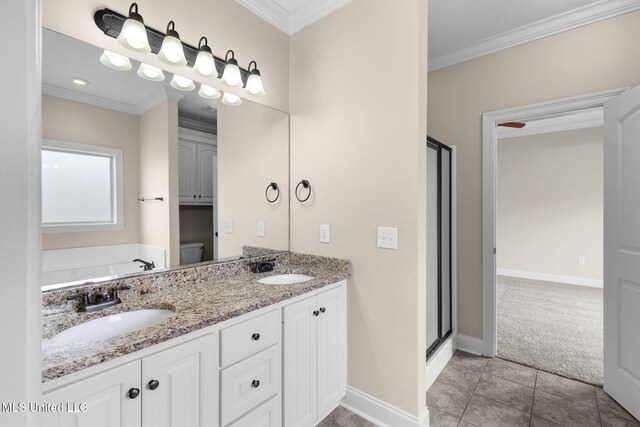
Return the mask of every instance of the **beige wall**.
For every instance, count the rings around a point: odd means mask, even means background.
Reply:
[[[90,232],[52,233],[43,234],[43,250],[118,244],[137,243],[139,239],[139,203],[135,200],[138,196],[139,184],[138,164],[139,160],[138,135],[138,116],[45,95],[42,99],[42,138],[123,149],[124,171],[124,218],[125,228],[121,230]]]
[[[498,140],[497,195],[497,267],[501,269],[602,280],[603,274],[603,127],[590,128],[503,139]],[[579,265],[578,257],[586,257],[586,265]]]
[[[218,105],[218,130],[217,141],[218,163],[218,225],[219,235],[218,242],[219,258],[242,255],[244,245],[273,249],[287,250],[289,246],[289,120],[288,114],[251,102],[246,102],[239,106]],[[276,182],[280,187],[280,196],[276,202],[270,204],[265,197],[265,189],[272,182]],[[234,220],[234,234],[224,233],[224,220]],[[265,237],[257,237],[257,221],[265,221]]]
[[[204,244],[203,261],[213,260],[213,210],[212,206],[199,206],[183,205],[179,207],[180,223],[180,243],[187,243],[200,242]]]
[[[165,100],[146,112],[140,115],[140,165],[139,169],[140,177],[140,196],[147,198],[163,197],[165,201],[148,201],[140,203],[140,243],[158,246],[167,249],[166,262],[168,266],[179,265],[179,229],[178,174],[178,123],[177,102],[172,100]]]
[[[628,14],[569,31],[429,73],[428,105],[429,134],[444,143],[458,146],[458,201],[457,205],[458,231],[458,333],[478,338],[482,337],[482,236],[481,115],[485,112],[625,86],[640,85],[640,55],[634,55],[640,35],[640,11]]]
[[[348,303],[348,384],[416,416],[425,409],[426,293],[426,58],[427,18],[426,1],[355,0],[343,8],[292,36],[290,55],[291,71],[291,177],[292,187],[302,179],[310,180],[313,196],[304,205],[293,198],[291,205],[291,247],[293,251],[348,258],[353,261],[353,277],[349,282]],[[376,226],[398,227],[398,250],[378,249],[376,245]],[[319,243],[319,224],[331,225],[331,244]],[[393,60],[399,61],[400,67],[393,68]]]
[[[263,97],[252,97],[256,101],[288,112],[289,83],[288,50],[289,43],[288,36],[259,17],[234,0],[191,0],[184,2],[169,0],[156,0],[149,2],[139,3],[139,10],[147,25],[164,32],[169,21],[173,20],[182,40],[196,47],[201,36],[206,36],[215,55],[224,58],[227,49],[233,49],[240,66],[247,68],[250,61],[255,60],[261,72],[267,94]],[[145,62],[214,86],[222,87],[217,79],[204,79],[198,76],[189,68],[169,66],[159,61],[155,55],[135,53],[127,50],[118,44],[115,39],[105,36],[94,23],[93,16],[95,11],[106,7],[127,16],[131,0],[110,0],[106,2],[99,0],[43,0],[43,26],[50,29]],[[245,96],[243,89],[234,89],[228,91]]]

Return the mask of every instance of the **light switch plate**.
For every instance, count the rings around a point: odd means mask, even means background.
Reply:
[[[232,234],[234,231],[234,224],[233,220],[224,220],[224,232],[227,234]]]
[[[397,239],[398,241],[397,232],[397,228],[387,227],[377,227],[377,247],[381,248],[397,250]]]
[[[330,243],[330,226],[328,225],[320,225],[320,242],[323,243]]]
[[[266,236],[265,235],[265,222],[263,221],[258,221],[257,224],[257,236],[262,237]]]

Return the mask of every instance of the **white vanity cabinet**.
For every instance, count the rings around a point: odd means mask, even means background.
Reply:
[[[179,133],[179,146],[178,150],[179,158],[178,168],[179,182],[179,204],[212,205],[217,198],[217,157],[216,136],[180,128]]]
[[[210,334],[202,337],[95,375],[44,394],[43,401],[55,405],[62,403],[65,407],[64,412],[43,414],[43,427],[161,427],[165,426],[180,427],[208,427],[217,425],[218,377],[218,354],[217,335]],[[76,413],[65,412],[68,404],[78,409]]]
[[[327,291],[320,291],[316,295],[283,307],[284,334],[283,339],[284,394],[284,427],[314,426],[336,406],[345,394],[346,382],[346,281],[342,285]]]

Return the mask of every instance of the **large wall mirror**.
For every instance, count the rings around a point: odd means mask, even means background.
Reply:
[[[241,105],[232,106],[199,95],[199,84],[191,91],[178,90],[170,85],[173,75],[167,71],[163,81],[151,81],[138,76],[139,62],[132,60],[130,70],[113,70],[100,63],[103,49],[43,28],[42,173],[43,289],[59,288],[162,269],[262,255],[289,250],[289,115],[244,99]]]

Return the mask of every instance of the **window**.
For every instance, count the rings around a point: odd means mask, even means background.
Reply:
[[[112,148],[48,140],[42,141],[42,225],[44,233],[115,230],[124,228],[123,207],[123,174],[122,169],[123,157],[122,150]]]

